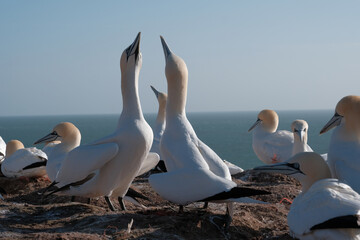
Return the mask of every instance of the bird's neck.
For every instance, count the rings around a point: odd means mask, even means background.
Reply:
[[[139,74],[136,70],[135,72],[124,74],[126,75],[122,77],[121,85],[122,95],[123,105],[122,116],[130,116],[139,119],[143,117],[140,101],[138,93],[138,82]]]
[[[169,115],[185,115],[185,110],[187,95],[187,79],[177,79],[174,81],[172,80],[168,81],[168,96],[166,108],[166,114]]]
[[[161,124],[165,121],[165,117],[166,113],[165,114],[166,107],[166,103],[162,102],[159,102],[159,106],[156,122],[160,124]]]

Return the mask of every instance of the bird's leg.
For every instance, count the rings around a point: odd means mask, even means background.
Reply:
[[[126,209],[125,205],[123,201],[123,198],[122,197],[118,197],[118,199],[120,206],[123,211],[126,211]]]
[[[92,199],[88,198],[87,199],[87,204],[90,204],[90,200]]]
[[[179,205],[179,209],[178,213],[184,213],[184,206],[183,205]]]
[[[204,204],[203,209],[207,209],[208,207],[209,202],[208,204],[207,200]]]
[[[113,205],[111,201],[108,196],[106,196],[104,197],[111,211],[116,211],[116,210]]]
[[[72,196],[71,198],[71,202],[75,202],[75,196]]]
[[[277,158],[277,155],[274,153],[273,157],[271,158],[272,162],[272,164],[278,163],[279,162]]]

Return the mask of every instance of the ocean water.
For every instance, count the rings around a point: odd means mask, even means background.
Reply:
[[[248,132],[249,127],[256,121],[258,112],[217,112],[213,113],[188,113],[187,117],[195,130],[199,138],[214,150],[220,157],[238,165],[245,169],[249,169],[262,164],[257,158],[252,149],[252,134]],[[0,117],[0,135],[6,142],[12,139],[17,139],[23,142],[26,147],[31,147],[35,141],[51,132],[53,127],[59,122],[68,121],[73,123],[80,129],[82,136],[81,144],[86,144],[112,133],[116,127],[119,115],[82,115],[70,116],[48,116],[14,117]],[[319,135],[321,129],[333,115],[333,111],[327,110],[315,111],[278,111],[279,119],[279,129],[283,129],[290,130],[290,126],[293,120],[298,119],[304,119],[309,123],[308,143],[317,153],[326,153],[328,148],[331,132]],[[156,114],[144,114],[150,126],[154,126]]]

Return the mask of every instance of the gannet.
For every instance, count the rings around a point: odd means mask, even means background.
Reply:
[[[6,144],[4,140],[3,140],[1,136],[0,137],[0,165],[1,163],[5,158],[6,150]]]
[[[180,205],[185,205],[197,201],[220,201],[228,202],[228,213],[231,221],[232,211],[232,204],[231,200],[235,198],[268,193],[264,191],[247,188],[238,187],[236,183],[231,180],[231,176],[228,168],[215,152],[198,138],[186,116],[185,108],[187,93],[188,71],[185,62],[171,51],[162,37],[161,38],[166,63],[165,72],[168,85],[168,96],[166,108],[166,127],[160,142],[160,149],[166,165],[168,172],[164,173],[154,174],[149,177],[149,182],[152,188],[163,198]]]
[[[139,46],[141,33],[139,33],[133,43],[122,53],[120,61],[121,77],[121,85],[123,104],[123,109],[118,122],[115,132],[90,144],[80,146],[70,151],[62,162],[61,167],[53,184],[59,188],[55,192],[72,196],[95,197],[104,196],[109,198],[115,189],[121,199],[121,202],[134,178],[137,174],[142,163],[147,156],[149,152],[153,138],[153,134],[151,128],[145,120],[141,109],[140,100],[138,94],[138,80],[142,62],[142,57]]]
[[[69,152],[80,145],[81,139],[81,134],[79,130],[73,123],[69,122],[61,122],[54,127],[51,133],[36,141],[34,144],[39,144],[43,143],[48,144],[44,148],[45,152],[48,152],[48,162],[46,167],[46,171],[49,178],[51,182],[55,181],[58,172],[60,168],[63,161],[66,157]]]
[[[294,140],[293,135],[290,131],[284,130],[277,130],[279,120],[278,116],[276,112],[272,110],[265,109],[258,114],[258,118],[256,122],[252,125],[248,131],[253,131],[252,144],[253,149],[258,158],[262,161],[267,164],[275,163],[284,161],[288,159],[292,156],[292,152]]]
[[[159,106],[158,108],[158,112],[154,128],[153,130],[154,134],[153,145],[152,143],[151,152],[159,153],[160,159],[162,159],[162,155],[161,154],[159,144],[160,146],[160,140],[164,132],[166,123],[165,119],[166,113],[165,109],[166,111],[167,94],[156,90],[152,85],[151,88],[155,94],[156,97],[158,101]]]
[[[62,161],[66,158],[68,153],[72,150],[80,145],[81,139],[81,133],[79,129],[72,123],[68,122],[63,122],[56,125],[53,129],[51,133],[40,139],[33,144],[39,144],[44,143],[46,144],[43,149],[48,155],[48,163],[46,167],[50,181],[54,181],[55,180],[57,173],[61,167]],[[139,171],[138,176],[154,168],[159,160],[159,156],[155,153],[149,153],[147,160],[143,162],[141,169]],[[139,194],[136,195],[133,189],[129,189],[129,194],[125,199],[135,204],[140,205],[133,196],[142,198]],[[109,198],[105,200],[110,201]],[[115,210],[114,207],[110,209]]]
[[[1,163],[1,172],[7,177],[43,177],[46,173],[45,167],[47,162],[47,155],[42,151],[34,147],[30,148],[24,148],[23,143],[18,140],[12,140],[7,143],[6,154],[5,160]]]
[[[336,179],[332,179],[330,171],[327,164],[319,154],[312,152],[304,152],[296,155],[286,162],[254,168],[255,172],[256,171],[281,173],[292,176],[300,181],[302,188],[302,192],[294,199],[287,217],[289,228],[296,238],[305,239],[360,239],[360,195],[356,192],[348,185]]]
[[[330,120],[323,128],[320,132],[320,134],[324,133],[333,128],[336,127],[332,134],[329,146],[328,157],[328,163],[333,177],[345,182],[351,186],[356,191],[360,194],[360,96],[346,96],[337,103],[334,116]]]
[[[309,127],[307,121],[303,120],[298,119],[298,120],[293,121],[291,125],[291,129],[293,133],[294,141],[292,152],[292,156],[296,155],[297,153],[304,152],[313,152],[312,148],[307,144],[308,138],[308,131]]]
[[[167,94],[159,91],[152,86],[150,86],[154,93],[158,102],[158,112],[154,127],[153,129],[154,137],[151,149],[150,151],[159,154],[160,158],[159,162],[155,168],[161,171],[166,172],[166,167],[161,154],[160,147],[160,141],[162,136],[165,129],[166,122],[165,118],[166,114],[166,110]]]
[[[160,155],[160,159],[162,159],[160,149],[160,141],[165,129],[166,121],[165,117],[166,115],[166,110],[167,94],[159,91],[152,86],[151,87],[153,91],[154,92],[159,104],[158,112],[154,129],[153,128],[154,134],[154,138],[151,150],[151,152],[155,152],[159,154]],[[236,174],[244,171],[243,169],[228,161],[224,160],[223,161],[229,169],[231,175],[235,175]],[[166,171],[166,167],[163,162],[163,160],[160,160],[159,165],[158,165],[161,170],[165,172]]]

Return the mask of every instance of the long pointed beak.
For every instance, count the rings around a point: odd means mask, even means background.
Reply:
[[[152,86],[150,86],[154,93],[155,93],[156,97],[157,98],[158,98],[159,92],[160,91],[158,91]]]
[[[249,129],[248,132],[252,131],[256,126],[262,122],[262,120],[258,119],[257,120]]]
[[[160,36],[161,41],[165,57],[165,59],[172,53],[170,49],[162,36]]]
[[[34,145],[42,143],[46,143],[51,142],[56,140],[59,136],[56,132],[53,132],[49,134],[40,139],[35,142],[34,141]]]
[[[300,141],[303,142],[304,140],[305,133],[304,130],[301,129],[294,132],[294,133],[299,136]]]
[[[127,59],[132,55],[136,54],[135,55],[135,59],[137,59],[138,56],[140,51],[140,46],[141,32],[139,32],[136,37],[133,43],[126,49]]]
[[[321,129],[320,134],[322,134],[337,126],[341,123],[341,119],[344,117],[342,116],[337,113],[335,113],[333,117],[328,121],[329,122],[325,124],[325,126]]]
[[[292,163],[284,162],[282,163],[275,164],[269,165],[267,165],[256,167],[253,169],[254,171],[270,173],[278,173],[286,175],[291,175],[299,173],[306,175],[300,170],[300,167],[298,163]]]

